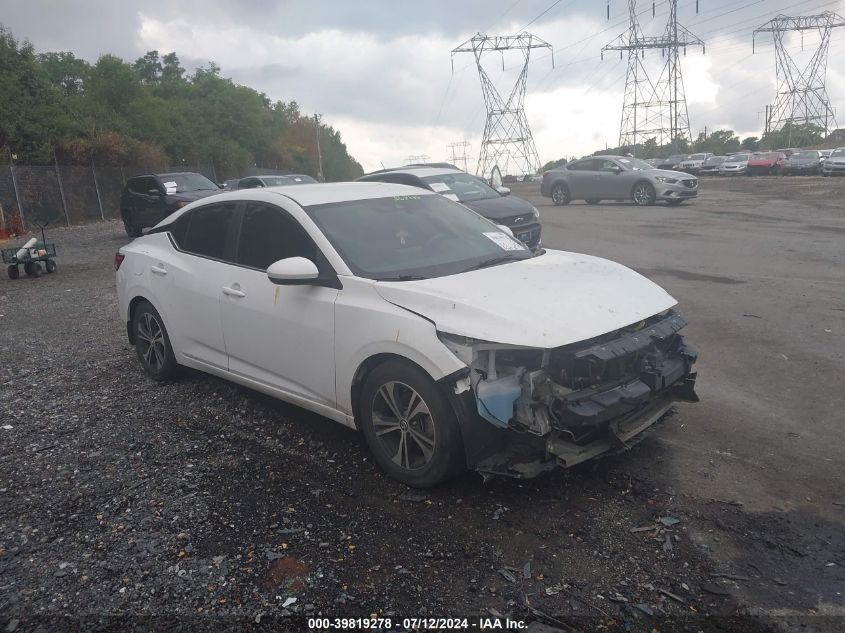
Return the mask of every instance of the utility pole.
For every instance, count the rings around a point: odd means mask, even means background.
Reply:
[[[836,126],[835,114],[826,90],[826,71],[831,33],[834,28],[845,26],[845,19],[832,11],[827,11],[817,15],[793,17],[780,15],[753,31],[753,52],[756,52],[756,37],[758,33],[772,33],[776,54],[776,70],[777,92],[774,104],[769,108],[766,123],[766,132],[788,129],[788,143],[790,147],[793,141],[800,145],[808,141],[807,134],[792,139],[794,124],[814,125],[824,130],[825,136]],[[801,32],[803,49],[803,35],[805,31],[817,31],[820,36],[820,42],[808,64],[802,70],[788,49],[787,35],[791,32]]]
[[[476,168],[476,175],[486,179],[491,177],[493,168],[497,166],[507,174],[516,175],[526,175],[538,173],[541,164],[524,110],[527,74],[531,51],[540,48],[546,48],[552,51],[552,64],[554,68],[554,59],[551,45],[530,33],[524,32],[514,36],[489,36],[479,33],[451,51],[452,57],[452,70],[454,70],[454,55],[461,53],[472,53],[475,58],[487,114],[479,158]],[[507,98],[502,97],[484,67],[482,59],[489,52],[499,52],[502,56],[502,67],[504,71],[504,53],[508,51],[521,51],[523,58],[522,68]]]
[[[468,152],[472,145],[467,141],[465,140],[451,143],[446,148],[451,151],[451,163],[456,166],[461,162],[463,166],[463,171],[468,172]]]
[[[318,167],[317,180],[321,182],[324,180],[320,142],[320,114],[315,113],[314,117],[315,121],[316,137],[316,145],[318,157]]]
[[[602,59],[606,51],[619,51],[621,60],[624,52],[628,52],[628,64],[619,139],[619,146],[635,147],[654,137],[661,146],[672,145],[673,153],[677,153],[680,140],[692,141],[680,59],[681,49],[685,55],[688,46],[701,46],[705,52],[705,43],[678,22],[678,0],[668,0],[670,7],[670,16],[664,33],[659,36],[644,36],[639,23],[636,0],[628,0],[629,20],[628,30],[602,49]],[[644,64],[645,51],[659,49],[666,60],[656,81],[652,80]],[[652,15],[656,6],[652,4]]]

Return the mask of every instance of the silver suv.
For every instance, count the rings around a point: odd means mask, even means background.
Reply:
[[[545,172],[541,186],[541,194],[552,199],[556,205],[564,205],[574,200],[584,200],[589,204],[596,204],[602,200],[633,200],[636,205],[645,206],[660,201],[673,205],[681,204],[684,200],[698,197],[698,179],[688,173],[656,169],[644,161],[630,157],[616,156],[592,156],[571,163],[566,166]]]

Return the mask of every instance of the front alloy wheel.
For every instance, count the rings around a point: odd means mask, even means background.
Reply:
[[[554,204],[560,206],[569,204],[571,200],[568,188],[563,183],[555,184],[552,189],[551,196]]]
[[[633,201],[639,206],[646,206],[654,204],[656,197],[654,188],[650,183],[642,182],[635,185],[633,192]]]
[[[456,475],[465,465],[465,458],[460,430],[454,411],[445,395],[427,374],[415,366],[396,360],[390,360],[378,366],[370,372],[362,388],[359,410],[359,420],[363,434],[378,465],[392,477],[408,485],[421,488],[437,485]]]
[[[146,373],[155,380],[165,380],[171,378],[176,372],[176,362],[167,331],[159,314],[151,304],[145,301],[136,307],[133,317],[133,331],[137,355]]]

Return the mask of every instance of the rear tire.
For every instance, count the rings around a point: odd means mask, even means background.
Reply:
[[[652,184],[645,181],[641,181],[635,185],[632,191],[632,199],[637,206],[648,206],[653,205],[656,199],[656,193]]]
[[[123,220],[125,231],[128,237],[135,238],[142,236],[142,228],[131,223],[127,214],[123,214]]]
[[[57,265],[55,261],[53,260],[46,260],[45,263],[46,272],[50,274],[54,273],[57,269]]]
[[[7,269],[7,273],[10,279],[14,280],[20,278],[20,271],[18,265],[9,265]]]
[[[557,183],[552,188],[551,193],[551,197],[555,205],[560,206],[568,205],[571,201],[570,193],[567,186],[562,183]]]
[[[40,277],[42,270],[41,266],[39,262],[26,262],[24,265],[24,270],[27,275],[33,277]]]
[[[165,381],[174,377],[178,368],[166,328],[161,317],[154,307],[148,301],[143,301],[136,306],[133,313],[132,327],[137,355],[147,375],[157,381]]]
[[[398,360],[389,360],[378,366],[367,376],[361,392],[359,415],[361,430],[377,464],[391,477],[409,486],[420,488],[436,486],[459,474],[465,467],[465,454],[459,426],[453,409],[445,396],[431,378],[419,368]]]

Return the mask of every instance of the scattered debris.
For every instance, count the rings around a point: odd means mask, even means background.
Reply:
[[[649,616],[654,616],[654,610],[648,605],[644,603],[637,603],[633,606],[643,613]]]
[[[656,520],[666,527],[670,527],[677,524],[681,522],[681,520],[671,516],[664,516],[666,517],[661,517]]]
[[[282,608],[286,608],[296,603],[297,602],[297,598],[293,597],[289,597],[282,603]]]
[[[718,585],[711,583],[705,581],[700,584],[702,590],[713,595],[725,596],[730,595],[730,592],[726,589]]]
[[[752,579],[747,576],[729,573],[721,573],[717,572],[710,575],[713,578],[726,578],[731,580],[740,581],[749,581]]]
[[[523,578],[526,579],[531,579],[531,564],[529,560],[523,567],[522,574],[523,572]]]
[[[686,601],[681,597],[665,589],[659,588],[658,592],[682,604],[686,604]]]
[[[637,533],[657,530],[659,526],[653,525],[648,526],[633,527],[630,530],[631,533]]]
[[[12,430],[13,428],[13,426],[9,424],[6,424],[1,427],[5,430]],[[15,621],[13,620],[13,622],[17,622]]]
[[[516,578],[514,574],[510,570],[506,568],[502,568],[498,570],[498,573],[504,577],[508,582],[512,583],[516,583]]]
[[[399,499],[402,501],[417,503],[425,501],[428,497],[426,495],[409,491],[407,491],[400,494]]]

